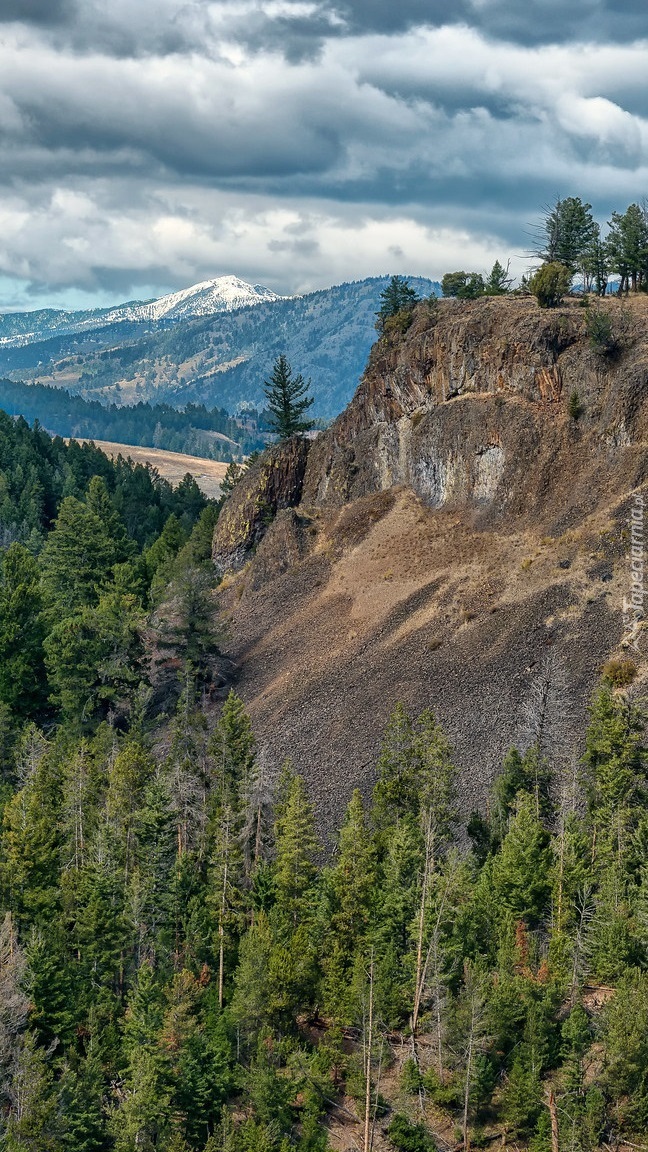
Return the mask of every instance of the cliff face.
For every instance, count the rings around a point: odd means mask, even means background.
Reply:
[[[396,483],[407,484],[431,507],[466,504],[506,516],[527,512],[550,522],[564,511],[566,477],[578,483],[582,514],[597,500],[598,484],[591,488],[594,473],[607,483],[617,471],[616,483],[629,490],[642,480],[642,448],[648,429],[648,298],[605,302],[621,346],[615,357],[603,357],[592,350],[586,328],[586,310],[575,302],[555,311],[540,311],[533,299],[505,300],[493,298],[462,305],[453,301],[419,309],[414,323],[403,338],[375,344],[360,388],[346,411],[314,446],[304,485],[303,501],[332,506]],[[568,418],[569,397],[577,391],[583,414],[577,422]]]
[[[415,712],[431,705],[453,739],[467,807],[482,803],[507,746],[523,738],[523,713],[535,679],[550,669],[560,689],[560,719],[565,741],[561,762],[576,754],[586,719],[586,703],[603,664],[623,643],[622,605],[629,593],[628,528],[632,492],[646,484],[648,473],[648,297],[627,302],[605,301],[620,345],[614,357],[601,357],[589,346],[584,309],[575,302],[543,314],[532,300],[494,300],[421,306],[404,337],[377,342],[354,400],[331,428],[310,446],[297,506],[279,513],[265,533],[250,564],[222,597],[232,624],[232,655],[239,668],[237,688],[249,704],[258,735],[273,764],[289,755],[307,776],[325,822],[335,821],[353,786],[371,787],[382,727],[398,699]],[[582,415],[572,418],[569,400],[577,392]]]
[[[262,538],[268,526],[280,510],[293,507],[300,502],[309,445],[309,441],[294,437],[264,453],[248,470],[237,485],[224,506],[218,521],[213,543],[212,558],[218,570],[222,573],[242,567]]]

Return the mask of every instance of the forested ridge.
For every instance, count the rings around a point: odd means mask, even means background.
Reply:
[[[65,333],[19,347],[0,346],[0,373],[31,381],[36,377],[105,401],[161,401],[177,406],[193,403],[213,408],[215,404],[234,412],[246,405],[263,405],[262,383],[278,354],[284,353],[306,379],[311,378],[315,397],[315,416],[319,419],[333,419],[351,398],[362,373],[374,336],[375,313],[388,277],[374,277],[294,297],[192,319],[142,324],[116,323],[79,333]],[[411,284],[424,296],[439,288],[427,278],[412,277]]]
[[[333,849],[322,841],[298,764],[272,765],[258,746],[242,700],[223,683],[210,546],[217,511],[188,478],[175,492],[153,473],[0,415],[0,521],[4,529],[0,582],[0,746],[3,818],[0,845],[0,1148],[44,1152],[207,1152],[323,1152],[329,1146],[414,1152],[487,1146],[496,1137],[536,1152],[595,1149],[639,1141],[648,1127],[648,873],[648,789],[643,710],[617,686],[631,676],[629,666],[610,665],[592,703],[587,738],[576,766],[552,754],[540,727],[505,759],[485,817],[463,811],[450,744],[430,709],[413,718],[397,704],[385,732],[372,796],[351,795]]]
[[[13,415],[22,415],[29,423],[37,419],[49,430],[59,436],[113,441],[127,445],[151,447],[225,460],[259,449],[265,443],[259,429],[266,427],[262,418],[255,410],[248,413],[245,422],[231,418],[224,409],[189,404],[183,409],[140,401],[132,405],[103,404],[96,400],[87,400],[64,389],[42,384],[32,384],[0,379],[0,406]],[[213,431],[228,438],[230,442],[212,436]]]

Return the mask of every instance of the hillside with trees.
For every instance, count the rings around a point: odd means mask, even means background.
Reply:
[[[103,404],[96,400],[87,400],[64,389],[42,384],[32,384],[0,379],[0,407],[13,416],[20,415],[30,423],[36,420],[49,431],[61,437],[104,440],[130,445],[157,448],[227,461],[259,449],[264,445],[267,426],[263,414],[253,409],[246,411],[244,418],[234,419],[222,408],[206,409],[204,405],[188,405],[181,410],[168,404],[152,404],[140,401],[132,405]]]
[[[98,326],[78,332],[66,332],[31,342],[0,344],[0,375],[24,381],[59,386],[88,398],[122,405],[145,401],[181,407],[195,403],[236,413],[249,407],[260,409],[263,403],[262,384],[279,354],[284,354],[311,381],[314,398],[313,417],[328,420],[337,415],[353,395],[375,336],[375,315],[380,306],[380,294],[390,280],[385,276],[340,285],[323,290],[204,317],[143,323],[122,322]],[[425,297],[439,290],[439,285],[425,278],[411,277],[412,288]]]
[[[206,500],[189,475],[175,490],[152,471],[0,412],[0,1151],[21,1152],[460,1152],[503,1145],[530,1152],[602,1152],[641,1148],[648,1128],[648,873],[648,716],[641,619],[632,633],[624,616],[632,507],[644,507],[646,481],[646,300],[641,294],[587,306],[509,294],[502,265],[490,278],[503,290],[434,302],[398,276],[382,284],[372,318],[379,335],[353,402],[328,430],[309,441],[311,386],[301,360],[280,348],[263,377],[277,444],[246,467],[231,466],[225,505]]]
[[[397,704],[383,734],[372,795],[353,792],[331,851],[323,854],[317,821],[297,765],[269,768],[240,697],[230,690],[214,724],[206,692],[206,657],[219,646],[202,608],[209,583],[203,566],[208,508],[188,510],[184,492],[158,536],[141,551],[118,510],[117,495],[132,479],[94,472],[88,483],[72,451],[66,496],[54,496],[42,548],[11,544],[2,563],[2,831],[0,847],[2,1026],[0,1098],[0,1148],[78,1152],[213,1152],[217,1149],[319,1152],[349,1140],[364,1151],[430,1152],[439,1147],[477,1148],[497,1138],[539,1152],[565,1147],[590,1151],[645,1132],[648,1007],[645,867],[642,857],[648,807],[645,714],[616,688],[620,672],[611,669],[594,697],[580,765],[567,779],[547,754],[540,729],[524,750],[509,749],[493,787],[487,818],[461,810],[451,744],[429,708],[416,717]],[[173,652],[178,686],[163,715],[151,709],[152,686],[144,667],[146,609],[159,652]],[[41,476],[48,477],[48,444],[18,425],[12,474],[44,457]],[[45,510],[33,510],[35,531],[46,530]]]
[[[614,211],[604,227],[594,217],[591,204],[573,196],[557,199],[553,205],[545,209],[543,219],[531,232],[532,248],[528,255],[532,262],[542,261],[541,265],[530,278],[525,276],[518,287],[513,288],[513,280],[498,260],[487,278],[480,272],[446,272],[441,282],[442,295],[472,301],[479,297],[531,291],[543,306],[554,307],[570,289],[576,277],[580,292],[601,297],[613,289],[618,295],[645,291],[648,284],[648,202],[630,204],[623,213]]]
[[[648,1026],[645,837],[648,815],[647,713],[632,686],[639,670],[630,658],[608,662],[590,704],[587,729],[575,758],[566,758],[555,720],[564,693],[556,665],[545,663],[532,678],[524,729],[500,762],[485,805],[472,812],[450,738],[433,710],[396,703],[378,740],[371,787],[355,788],[351,777],[323,822],[295,758],[278,762],[259,739],[224,654],[230,645],[218,601],[249,603],[230,580],[218,588],[210,550],[219,507],[205,500],[189,478],[174,491],[153,473],[1,415],[3,557],[0,566],[0,911],[1,1044],[0,1147],[8,1152],[216,1152],[316,1152],[354,1146],[366,1152],[423,1152],[484,1147],[497,1140],[534,1152],[637,1145],[648,1123],[645,1070]],[[364,388],[391,342],[418,341],[417,325],[443,323],[428,307],[387,295],[380,339]],[[291,418],[303,415],[305,385],[280,361],[272,388],[287,390]],[[363,539],[349,519],[330,540],[341,559]],[[268,541],[291,510],[268,513]],[[366,505],[367,530],[390,511]]]

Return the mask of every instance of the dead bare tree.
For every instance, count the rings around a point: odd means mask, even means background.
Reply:
[[[268,832],[270,826],[276,779],[276,773],[270,768],[267,750],[262,747],[256,756],[248,780],[243,787],[244,819],[241,837],[243,846],[245,874],[248,879],[266,856]]]
[[[568,695],[568,683],[563,664],[554,651],[550,649],[533,678],[522,706],[518,740],[522,751],[535,748],[539,758],[548,758],[554,761],[562,761],[568,751],[568,740],[564,725],[569,716]]]
[[[25,954],[19,944],[11,915],[7,913],[0,927],[0,1097],[5,1104],[20,1055],[21,1036],[26,1026],[30,1004],[22,989],[26,966]]]

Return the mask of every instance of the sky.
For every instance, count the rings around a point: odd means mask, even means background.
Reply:
[[[648,13],[645,0],[368,0],[322,3],[312,0],[0,0],[0,311],[49,306],[88,307],[153,296],[223,274],[235,274],[283,293],[302,292],[364,276],[394,273],[439,277],[447,270],[488,271],[497,257],[519,275],[528,265],[534,227],[557,196],[578,195],[592,203],[599,221],[648,194]]]

